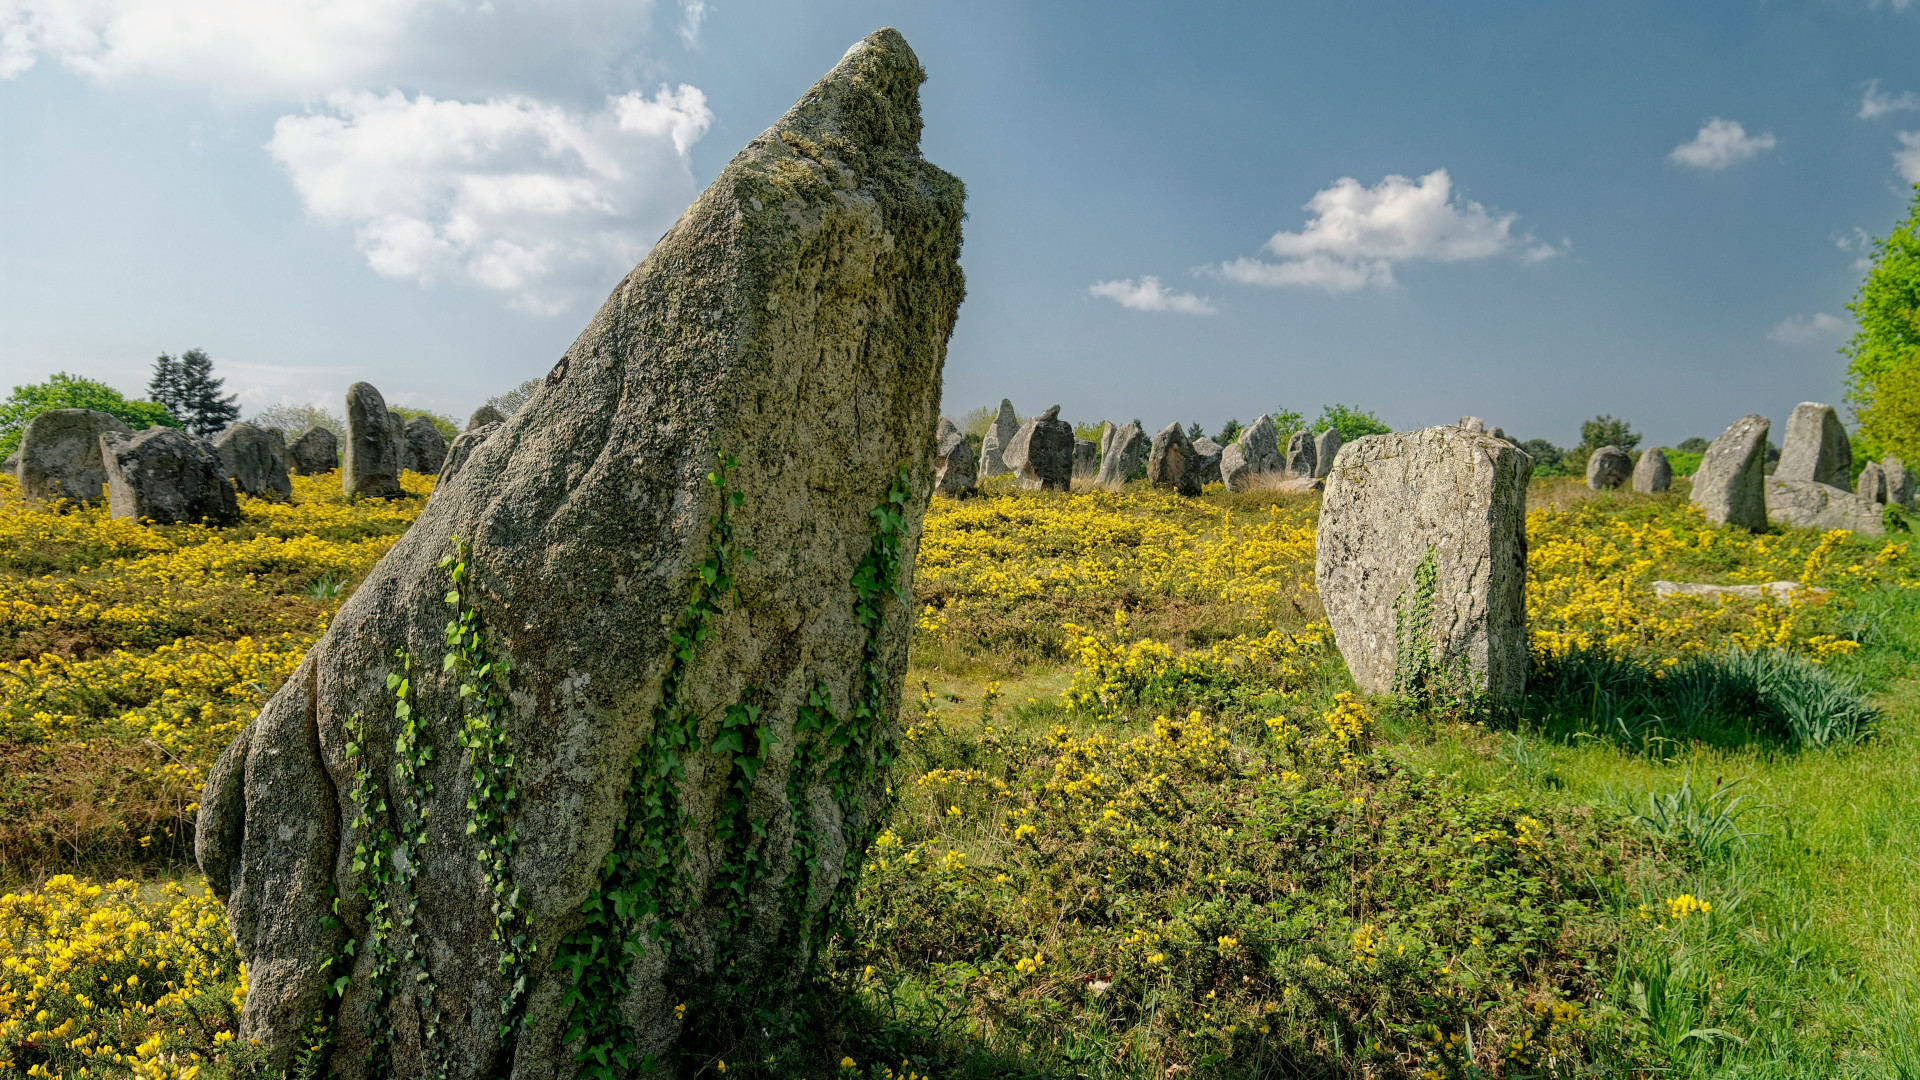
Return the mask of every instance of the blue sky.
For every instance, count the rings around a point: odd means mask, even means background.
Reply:
[[[1628,418],[1654,444],[1714,433],[1748,411],[1783,419],[1799,400],[1840,401],[1847,302],[1860,277],[1861,237],[1890,229],[1920,178],[1920,2],[1241,5],[532,0],[102,0],[0,2],[0,383],[71,369],[140,392],[154,353],[204,346],[249,410],[283,401],[338,405],[346,384],[365,378],[397,402],[458,413],[551,365],[618,279],[718,169],[867,31],[899,26],[927,67],[925,153],[969,184],[965,302],[947,362],[948,413],[1010,397],[1024,414],[1058,402],[1066,418],[1202,422],[1346,402],[1406,429],[1477,414],[1519,436],[1575,443],[1579,421],[1600,411]]]

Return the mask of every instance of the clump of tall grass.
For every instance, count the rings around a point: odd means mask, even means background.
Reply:
[[[1642,749],[1661,739],[1687,739],[1722,745],[1771,742],[1794,750],[1852,744],[1871,735],[1881,718],[1852,678],[1798,656],[1776,650],[1711,652],[1673,661],[1655,661],[1615,655],[1600,649],[1579,649],[1535,663],[1521,713],[1525,722],[1549,735],[1602,734]]]

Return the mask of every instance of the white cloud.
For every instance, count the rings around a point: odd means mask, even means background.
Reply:
[[[607,100],[605,107],[586,115],[521,97],[462,103],[401,94],[343,93],[330,97],[325,108],[279,118],[266,151],[287,170],[309,214],[319,221],[354,225],[357,245],[376,273],[428,283],[445,278],[511,294],[513,307],[541,313],[560,312],[585,291],[596,294],[637,260],[696,193],[687,154],[713,120],[701,90],[684,84],[648,97],[638,92]]]
[[[1207,315],[1215,313],[1216,309],[1210,300],[1191,293],[1175,292],[1164,287],[1157,276],[1146,275],[1137,280],[1131,279],[1098,282],[1089,287],[1088,292],[1094,296],[1112,300],[1127,308],[1143,311],[1170,311],[1187,314]]]
[[[1511,254],[1531,263],[1554,256],[1557,250],[1513,229],[1517,215],[1491,212],[1480,203],[1454,196],[1448,171],[1440,168],[1416,180],[1391,174],[1371,189],[1346,176],[1316,194],[1304,207],[1314,215],[1300,232],[1277,231],[1263,247],[1281,260],[1276,262],[1244,257],[1222,264],[1218,272],[1236,282],[1273,286],[1314,286],[1334,292],[1393,285],[1395,264],[1414,261],[1457,262]]]
[[[684,45],[690,49],[698,46],[701,29],[706,18],[711,14],[711,10],[705,0],[681,0],[681,9],[682,15],[678,30],[679,35]]]
[[[1891,112],[1920,109],[1920,97],[1912,91],[1905,91],[1897,95],[1881,92],[1879,80],[1874,79],[1864,85],[1862,99],[1857,115],[1861,120],[1873,119]]]
[[[1705,170],[1719,170],[1747,160],[1778,145],[1772,133],[1749,135],[1741,123],[1713,116],[1701,128],[1694,138],[1674,148],[1668,157],[1676,163]]]
[[[1856,255],[1852,268],[1863,271],[1872,265],[1871,251],[1874,239],[1864,230],[1856,226],[1850,232],[1839,237],[1835,242],[1838,249]]]
[[[1898,133],[1896,137],[1904,147],[1894,153],[1895,166],[1907,183],[1920,183],[1920,131]]]
[[[1813,345],[1825,342],[1838,342],[1851,333],[1852,325],[1845,320],[1823,312],[1819,312],[1809,316],[1794,316],[1783,321],[1772,329],[1767,335],[1770,340],[1791,345]]]
[[[528,78],[562,82],[629,47],[649,20],[653,0],[0,0],[0,77],[17,77],[43,56],[102,82],[151,77],[241,97],[307,97],[357,86],[434,83],[503,87]]]

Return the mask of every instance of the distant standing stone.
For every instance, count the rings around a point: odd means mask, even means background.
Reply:
[[[213,438],[212,445],[219,456],[223,468],[241,493],[273,501],[288,501],[292,491],[284,457],[276,449],[274,436],[256,425],[242,421],[231,425]]]
[[[1020,424],[1009,399],[1003,398],[993,422],[983,437],[978,478],[985,479],[1013,471],[1005,462],[1003,452],[1019,429]]]
[[[1765,449],[1770,423],[1764,416],[1750,414],[1734,422],[1710,445],[1692,479],[1691,500],[1711,523],[1737,525],[1760,533],[1767,529],[1767,506],[1762,485]]]
[[[467,429],[455,438],[449,447],[434,488],[434,496],[449,488],[455,476],[471,457],[505,421],[500,421]]]
[[[1672,479],[1672,469],[1663,447],[1655,447],[1644,451],[1634,466],[1632,477],[1632,490],[1642,493],[1658,493],[1670,490]]]
[[[1824,530],[1845,529],[1860,535],[1875,536],[1885,532],[1881,505],[1870,498],[1840,487],[1809,480],[1781,479],[1777,473],[1764,480],[1764,496],[1769,519],[1787,526]]]
[[[1312,476],[1316,474],[1317,464],[1314,437],[1310,431],[1295,431],[1289,439],[1286,451],[1284,470],[1299,476]]]
[[[941,417],[936,433],[935,481],[934,490],[937,494],[957,496],[972,489],[975,484],[977,465],[971,446],[962,431],[949,419]]]
[[[331,472],[340,466],[338,439],[332,430],[321,426],[314,426],[303,433],[288,447],[289,469],[292,473],[302,475],[318,475]]]
[[[1227,491],[1236,492],[1251,490],[1258,474],[1252,469],[1240,442],[1236,441],[1223,448],[1221,463],[1221,479]]]
[[[1325,477],[1331,469],[1343,442],[1342,437],[1336,428],[1330,427],[1316,438],[1314,443],[1315,477]]]
[[[1104,460],[1110,451],[1113,437],[1118,428],[1111,421],[1103,421],[1100,430],[1097,447],[1100,460]]]
[[[100,503],[108,475],[99,441],[103,434],[130,432],[128,425],[103,411],[88,409],[51,409],[38,414],[28,421],[21,435],[15,472],[23,497],[48,500],[63,499],[75,502]]]
[[[1896,505],[1908,511],[1914,510],[1914,478],[1905,468],[1900,458],[1889,454],[1881,463],[1886,485],[1888,505]]]
[[[399,484],[401,437],[394,429],[395,414],[388,410],[378,390],[367,382],[352,384],[346,395],[346,443],[342,465],[343,490],[350,497],[397,497],[404,494]]]
[[[1222,479],[1222,457],[1224,448],[1210,438],[1204,436],[1193,441],[1194,459],[1192,466],[1196,484],[1203,486],[1210,483],[1220,483]]]
[[[506,418],[505,414],[490,404],[483,404],[471,414],[464,430],[472,430],[492,424],[503,422]]]
[[[1788,420],[1780,456],[1774,477],[1781,480],[1806,480],[1850,490],[1852,457],[1849,437],[1834,408],[1822,403],[1804,402],[1795,407]]]
[[[1197,470],[1193,468],[1194,450],[1181,425],[1176,421],[1165,428],[1153,438],[1147,462],[1147,480],[1155,488],[1176,490],[1179,494],[1192,496],[1200,494]]]
[[[240,518],[235,489],[222,467],[219,455],[212,445],[175,428],[155,427],[134,434],[105,433],[99,439],[105,465],[111,517],[167,524],[204,521],[216,525],[228,524]]]
[[[1028,490],[1069,491],[1074,469],[1074,436],[1071,424],[1058,419],[1059,405],[1054,405],[1038,416],[1029,418],[1016,432],[1003,453],[1003,461],[1019,478],[1022,487]]]
[[[1588,460],[1586,472],[1586,485],[1593,490],[1604,490],[1618,488],[1630,477],[1634,467],[1631,458],[1617,446],[1603,446],[1593,451]]]
[[[416,416],[407,422],[404,432],[406,447],[405,461],[407,469],[425,475],[439,474],[447,452],[447,441],[430,419],[424,416]]]
[[[1130,422],[1115,430],[1103,457],[1095,481],[1096,486],[1110,490],[1119,490],[1146,460],[1148,447],[1143,431],[1138,423]]]
[[[1485,425],[1481,418],[1472,416],[1466,416],[1459,419],[1457,426],[1470,433],[1485,433]]]
[[[1854,486],[1855,493],[1880,504],[1887,504],[1887,487],[1885,474],[1880,463],[1870,461],[1864,467]]]
[[[406,439],[406,429],[407,419],[395,410],[387,409],[390,420],[390,430],[394,446],[394,458],[399,469],[404,470],[409,468],[409,454]]]
[[[1285,459],[1278,444],[1277,435],[1270,416],[1264,414],[1242,432],[1236,442],[1248,468],[1255,474],[1276,473],[1285,469]]]
[[[1093,440],[1074,438],[1073,479],[1090,479],[1096,474],[1099,456],[1098,446]]]
[[[1532,461],[1510,443],[1452,424],[1418,431],[1362,437],[1347,445],[1325,482],[1317,533],[1316,583],[1339,648],[1357,685],[1365,693],[1411,692],[1408,680],[1456,679],[1478,685],[1497,703],[1514,702],[1523,693],[1529,660],[1525,615],[1526,540],[1524,516]],[[1414,578],[1430,556],[1434,576],[1431,596],[1421,596]],[[1411,662],[1424,649],[1431,651],[1425,668]],[[1419,626],[1415,612],[1430,603],[1430,616]]]

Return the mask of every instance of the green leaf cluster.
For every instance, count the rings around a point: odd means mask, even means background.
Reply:
[[[1871,266],[1848,307],[1859,328],[1842,352],[1848,359],[1848,399],[1859,421],[1861,441],[1874,456],[1891,453],[1910,461],[1920,459],[1920,183],[1915,183],[1907,217],[1872,247]]]
[[[12,394],[0,407],[0,456],[10,455],[18,446],[26,424],[40,413],[51,409],[88,408],[114,415],[136,431],[154,426],[181,427],[181,422],[163,406],[147,401],[126,399],[120,392],[101,382],[60,371],[43,383],[14,386]]]

